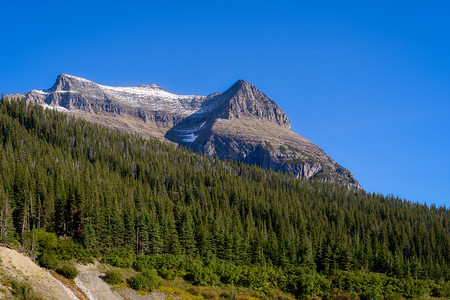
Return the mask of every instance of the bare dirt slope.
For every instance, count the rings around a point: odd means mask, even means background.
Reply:
[[[152,293],[144,294],[138,293],[127,287],[121,287],[118,292],[113,290],[103,279],[104,276],[103,269],[100,264],[76,265],[80,273],[76,279],[67,286],[49,273],[49,271],[40,267],[36,264],[26,255],[16,250],[0,245],[0,282],[5,280],[15,280],[29,284],[39,294],[45,299],[70,299],[75,300],[79,299],[102,300],[139,299],[178,299],[176,296],[156,291]],[[11,295],[10,291],[6,293],[0,293],[0,299]],[[0,288],[5,291],[9,288],[1,283]],[[55,274],[57,278],[62,276]]]
[[[2,272],[1,275],[4,278],[9,278],[28,283],[40,294],[47,299],[79,299],[59,281],[48,273],[49,272],[41,268],[37,265],[27,256],[15,250],[2,246],[0,246],[0,257],[1,261],[0,268]]]
[[[76,285],[81,288],[90,299],[107,300],[116,300],[123,299],[118,293],[112,290],[110,285],[109,285],[102,279],[104,274],[99,271],[97,264],[91,264],[87,265],[77,265],[77,268],[80,272],[80,274],[75,280]]]
[[[75,282],[80,289],[86,294],[89,299],[104,300],[114,300],[127,299],[134,300],[149,299],[153,300],[174,299],[181,299],[174,295],[167,293],[156,291],[149,293],[145,293],[145,294],[137,292],[127,287],[122,287],[113,289],[103,279],[105,275],[103,272],[105,267],[100,264],[96,263],[95,264],[83,265],[78,264],[77,268],[81,274],[75,279]]]

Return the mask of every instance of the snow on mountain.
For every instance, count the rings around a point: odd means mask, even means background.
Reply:
[[[179,95],[168,92],[156,84],[134,86],[116,87],[98,84],[89,80],[75,76],[66,74],[60,74],[51,89],[36,92],[44,94],[69,93],[79,93],[84,97],[102,100],[111,100],[128,106],[137,108],[140,107],[146,110],[159,111],[184,115],[189,115],[196,112],[200,109],[202,102],[208,97],[200,95]]]
[[[190,148],[196,152],[219,158],[237,161],[294,174],[302,178],[316,177],[324,181],[331,181],[357,189],[361,187],[350,172],[338,164],[316,145],[292,131],[289,120],[281,108],[269,97],[245,80],[239,80],[224,92],[214,93],[207,96],[197,95],[178,95],[167,91],[155,84],[134,86],[116,87],[98,84],[83,78],[65,74],[60,74],[51,88],[46,90],[33,90],[21,96],[31,102],[40,104],[46,107],[72,114],[103,125],[148,137],[157,138]]]
[[[159,111],[160,110],[171,112],[175,112],[185,110],[188,115],[198,110],[199,107],[195,106],[186,105],[187,103],[198,102],[206,98],[206,96],[192,95],[179,95],[168,92],[156,85],[149,85],[125,87],[114,87],[102,85],[98,85],[108,97],[110,97],[132,106],[139,106],[144,105],[153,110]]]

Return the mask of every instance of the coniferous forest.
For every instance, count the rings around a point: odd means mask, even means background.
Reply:
[[[109,129],[19,100],[1,100],[0,109],[0,241],[19,244],[35,256],[41,265],[51,268],[53,259],[87,261],[95,257],[117,267],[131,267],[141,272],[152,268],[161,276],[169,280],[179,276],[194,284],[203,285],[229,284],[263,291],[275,288],[299,297],[314,296],[330,298],[340,295],[365,299],[433,297],[450,297],[450,211],[446,208],[412,203],[395,197],[368,193],[314,180],[301,180],[289,175],[242,164],[213,159],[154,140],[149,140]]]

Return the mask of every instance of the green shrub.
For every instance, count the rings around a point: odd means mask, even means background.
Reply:
[[[376,290],[369,290],[362,293],[359,295],[361,299],[362,300],[380,300],[384,299],[380,292]]]
[[[123,281],[123,277],[121,273],[117,271],[114,270],[110,270],[106,272],[105,276],[105,280],[108,284],[113,285],[117,285],[122,283]]]
[[[134,270],[141,272],[147,269],[150,269],[157,268],[159,259],[159,255],[155,256],[142,255],[138,255],[135,259],[133,265],[132,264]],[[109,256],[107,259],[110,260]]]
[[[282,154],[286,154],[286,150],[287,150],[285,146],[281,145],[282,146],[279,146],[280,151]]]
[[[155,289],[161,285],[161,280],[156,270],[152,269],[148,269],[143,272],[142,275],[148,278],[151,284]]]
[[[38,257],[38,261],[40,266],[51,270],[55,270],[57,269],[59,264],[59,260],[56,258],[54,254],[44,253]]]
[[[241,279],[242,267],[229,262],[225,262],[213,261],[214,262],[210,262],[210,267],[212,267],[215,273],[219,276],[220,280],[221,283],[234,285],[238,283]]]
[[[292,158],[286,161],[287,164],[292,164],[296,165],[298,164],[302,164],[304,163],[303,159],[299,158]]]
[[[68,237],[58,242],[56,249],[57,254],[59,259],[64,260],[70,260],[75,259],[80,262],[85,263],[92,263],[93,261],[92,257],[84,247],[80,244],[75,242],[72,238]]]
[[[290,150],[295,153],[299,152],[300,150],[292,146],[288,145],[289,150]]]
[[[45,252],[53,251],[55,248],[58,242],[56,234],[47,232],[41,229],[33,229],[32,231],[28,231],[23,233],[22,241],[23,247],[29,250],[31,255],[35,257]]]
[[[270,143],[272,142],[266,141],[265,140],[265,144],[268,149],[273,152],[275,151],[275,150],[272,144]]]
[[[143,275],[139,274],[129,278],[128,282],[131,288],[138,291],[152,291],[158,287],[159,285],[159,281],[155,282],[153,279]]]
[[[193,260],[190,264],[186,269],[186,273],[184,277],[185,280],[190,282],[195,285],[214,285],[219,283],[219,279],[218,275],[214,273],[212,269],[207,266],[203,265],[202,261]]]
[[[106,255],[103,259],[104,262],[110,265],[121,268],[128,268],[132,267],[134,262],[135,262],[135,254],[129,252],[123,251],[115,251]]]
[[[163,274],[162,269],[172,270],[173,276],[177,276],[182,277],[185,273],[186,264],[192,259],[184,255],[160,254],[151,256],[145,255],[137,255],[135,260],[133,264],[133,267],[136,271],[141,272],[148,269],[156,269],[159,273]]]
[[[13,296],[18,299],[29,300],[34,300],[43,299],[38,295],[36,294],[31,286],[25,283],[20,282],[16,281],[11,281],[12,292]]]
[[[331,282],[324,276],[319,274],[314,270],[307,268],[301,267],[297,267],[289,272],[287,275],[286,290],[287,291],[301,297],[312,296],[319,296],[323,290],[324,291],[328,290],[331,286]]]
[[[41,229],[35,229],[33,230],[35,237],[35,239],[41,251],[54,249],[57,245],[58,241],[56,234],[54,233],[47,232]]]
[[[65,264],[57,268],[57,273],[67,278],[68,279],[73,279],[77,277],[79,273],[75,266],[70,264]]]
[[[431,289],[431,295],[434,297],[450,298],[450,281],[447,281],[443,279],[445,278],[440,278],[434,285]]]
[[[168,269],[164,267],[158,271],[158,275],[167,280],[174,280],[176,276],[176,271],[173,269]]]
[[[261,291],[266,291],[270,284],[269,278],[269,274],[267,272],[266,268],[261,267],[257,266],[243,266],[241,276],[238,284],[249,288]]]

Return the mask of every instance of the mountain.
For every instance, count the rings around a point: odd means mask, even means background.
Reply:
[[[190,148],[196,152],[223,159],[237,161],[294,174],[300,178],[315,178],[348,186],[354,189],[362,189],[351,172],[337,163],[315,144],[292,131],[289,120],[281,108],[272,100],[254,86],[244,80],[239,80],[226,91],[205,96],[197,95],[179,95],[168,92],[156,84],[127,87],[114,87],[101,85],[85,79],[61,73],[52,88],[45,90],[33,90],[24,94],[7,95],[9,98],[23,96],[26,100],[79,116],[91,121],[127,132],[167,141]]]

